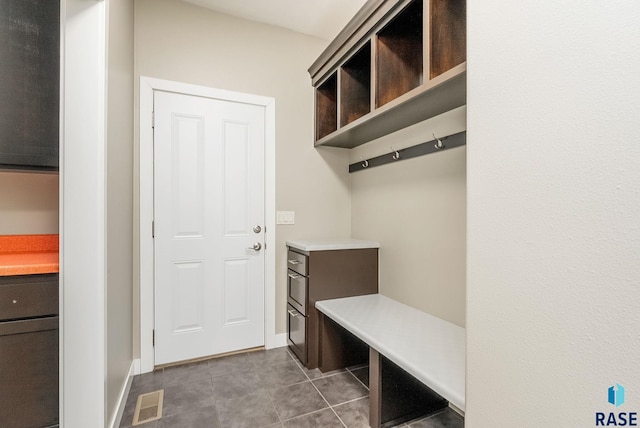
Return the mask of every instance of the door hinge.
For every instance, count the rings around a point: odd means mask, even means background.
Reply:
[[[155,113],[153,110],[152,115],[152,128],[155,128]]]
[[[155,223],[156,222],[152,221],[152,238],[155,238]]]
[[[152,332],[152,345],[155,346],[155,328]]]

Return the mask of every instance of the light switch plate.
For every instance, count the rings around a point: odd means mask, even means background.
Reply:
[[[291,225],[295,224],[295,212],[293,211],[277,211],[276,219],[276,223],[278,224],[287,225]]]

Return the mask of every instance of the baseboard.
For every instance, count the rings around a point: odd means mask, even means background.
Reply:
[[[118,405],[116,409],[108,427],[111,428],[120,428],[121,421],[125,408],[127,400],[130,390],[132,382],[134,376],[140,372],[140,359],[136,359],[132,361],[127,378],[122,387],[118,400]]]
[[[449,407],[455,412],[457,413],[464,418],[465,416],[465,412],[460,409],[454,405],[450,403],[449,402]]]
[[[285,333],[280,333],[282,334],[277,334],[275,335],[274,348],[284,347],[288,345],[287,342],[287,334]]]

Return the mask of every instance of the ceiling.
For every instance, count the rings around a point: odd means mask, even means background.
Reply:
[[[367,0],[182,0],[187,2],[208,8],[218,12],[238,17],[281,27],[327,40],[332,40],[364,4]]]

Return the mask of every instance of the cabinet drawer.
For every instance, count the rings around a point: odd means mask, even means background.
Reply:
[[[0,320],[5,320],[38,317],[58,314],[58,284],[57,275],[45,275],[43,278],[38,275],[30,276],[6,277],[0,278]]]
[[[288,341],[291,348],[303,364],[306,364],[307,360],[307,318],[296,310],[293,306],[287,304],[288,316]]]
[[[288,270],[288,302],[304,315],[307,315],[307,299],[308,285],[306,277],[292,270]]]
[[[288,251],[287,264],[288,268],[296,272],[305,276],[308,275],[308,269],[307,256],[304,255],[291,250]]]

